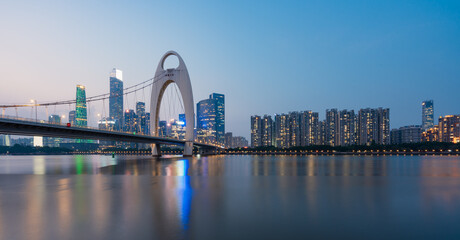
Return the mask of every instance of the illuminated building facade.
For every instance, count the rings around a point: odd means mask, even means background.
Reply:
[[[77,85],[76,92],[76,108],[75,121],[75,125],[81,127],[86,127],[87,125],[87,113],[86,98],[86,94],[85,87],[81,85]]]
[[[137,102],[136,105],[136,119],[137,127],[136,131],[139,133],[141,133],[147,135],[149,134],[149,114],[146,113],[145,108],[145,103],[143,102]]]
[[[110,74],[110,87],[109,110],[109,117],[116,122],[115,130],[121,130],[122,123],[123,119],[123,82],[122,71],[118,69],[114,68]]]
[[[197,105],[197,138],[199,141],[210,142],[216,142],[217,138],[217,101],[214,99],[206,99],[201,101]]]
[[[224,94],[212,93],[209,98],[215,100],[216,104],[216,132],[216,141],[223,144],[225,140],[224,141],[225,129],[225,98]]]
[[[290,112],[288,115],[288,133],[289,138],[287,143],[287,147],[290,147],[301,146],[300,143],[301,136],[300,133],[300,113],[298,112]]]
[[[303,146],[315,145],[319,144],[319,120],[318,113],[316,112],[308,111],[304,111],[300,113],[300,145]]]
[[[361,109],[359,112],[358,117],[359,133],[358,137],[359,139],[358,143],[361,145],[382,144],[390,144],[390,130],[389,109],[385,108],[372,109],[368,108],[366,109]]]
[[[123,129],[124,132],[129,132],[136,133],[138,124],[137,123],[137,117],[134,110],[130,109],[128,110],[126,110],[124,114]],[[115,121],[116,123],[116,120]]]
[[[340,137],[339,134],[339,121],[338,110],[336,109],[330,109],[326,110],[326,144],[330,146],[336,146],[340,145],[339,142]]]
[[[254,115],[256,116],[251,116],[251,147],[258,147],[262,146],[262,119],[260,116]]]
[[[288,136],[289,130],[289,126],[288,128],[287,122],[288,116],[284,114],[276,114],[275,117],[274,131],[275,139],[274,146],[278,147],[279,148],[285,148],[287,147],[287,143],[289,139],[289,134]]]
[[[433,127],[434,125],[434,107],[433,100],[422,101],[422,128],[425,130]]]
[[[262,146],[273,146],[274,144],[273,136],[274,137],[273,131],[274,129],[272,117],[268,115],[264,115],[264,116],[262,119],[262,128],[261,130],[262,136],[261,135],[262,140]]]
[[[331,109],[326,111],[326,119],[322,121],[319,120],[319,113],[310,111],[292,112],[285,114],[275,114],[274,121],[272,121],[271,117],[266,115],[262,118],[259,116],[251,116],[251,147],[264,146],[274,146],[280,148],[288,148],[300,146],[320,145],[339,146],[348,146],[358,144],[390,144],[389,117],[389,109],[377,108],[379,109],[361,109],[358,117],[353,110],[343,110]]]
[[[439,140],[439,127],[440,126],[436,125],[434,127],[427,129],[423,132],[422,133],[422,141],[425,142],[438,142]]]
[[[353,110],[347,111],[349,110],[341,110],[338,114],[338,139],[337,137],[339,147],[340,146],[347,146],[354,145],[356,144],[357,136],[357,127],[356,129],[357,123],[357,118]]]
[[[447,142],[456,143],[460,142],[460,115],[447,115],[443,117],[439,117],[439,123],[438,121],[439,129],[439,141],[442,142]]]

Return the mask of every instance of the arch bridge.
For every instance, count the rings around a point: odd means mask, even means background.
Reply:
[[[127,132],[104,130],[87,127],[81,127],[48,123],[44,121],[22,118],[17,115],[17,108],[24,107],[29,107],[52,106],[75,103],[74,100],[41,104],[5,105],[0,105],[3,111],[8,108],[16,108],[16,117],[5,116],[3,112],[0,118],[0,134],[53,137],[113,141],[121,141],[152,144],[152,156],[161,156],[161,145],[179,145],[184,146],[183,156],[192,156],[194,146],[200,148],[202,153],[210,154],[219,152],[223,147],[219,144],[194,141],[194,130],[195,120],[193,93],[190,78],[185,63],[179,54],[173,51],[169,51],[162,56],[159,62],[153,79],[150,103],[150,134],[134,134],[131,132]],[[186,124],[185,139],[181,140],[172,138],[160,137],[159,132],[159,120],[160,108],[166,88],[172,83],[176,83],[182,98],[184,107]],[[179,59],[179,64],[176,68],[164,69],[165,60],[171,56],[175,56]],[[100,101],[106,94],[88,98],[87,101]]]

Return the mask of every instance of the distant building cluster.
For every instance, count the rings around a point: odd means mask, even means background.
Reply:
[[[344,110],[330,109],[326,110],[326,118],[320,121],[318,112],[307,111],[297,112],[291,112],[287,114],[276,114],[273,119],[270,115],[258,116],[251,116],[251,147],[272,146],[282,148],[287,148],[301,146],[319,145],[342,146],[356,145],[385,144],[390,144],[390,114],[388,108],[380,108],[374,109],[369,108],[360,110],[357,114],[352,110]]]
[[[438,121],[438,125],[434,125],[434,126],[425,130],[422,134],[422,141],[431,142],[441,142],[460,143],[460,115],[447,115],[443,117],[439,117]]]
[[[391,140],[392,144],[427,142],[439,142],[460,143],[460,115],[448,115],[439,117],[437,126],[434,123],[434,105],[433,100],[422,101],[422,125],[405,126],[398,129],[393,129],[391,132]]]

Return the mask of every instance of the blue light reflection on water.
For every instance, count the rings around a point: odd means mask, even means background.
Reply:
[[[190,184],[190,176],[187,175],[189,167],[189,160],[185,159],[184,160],[180,160],[175,163],[176,164],[178,176],[176,177],[177,181],[177,206],[180,210],[179,214],[183,229],[187,231],[189,221],[191,205],[193,194],[193,190]]]

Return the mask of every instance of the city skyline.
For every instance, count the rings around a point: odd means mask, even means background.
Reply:
[[[41,102],[67,98],[74,95],[74,85],[79,84],[86,86],[88,97],[107,92],[107,73],[115,67],[124,70],[123,82],[127,87],[152,77],[158,56],[170,49],[178,50],[187,60],[195,99],[204,99],[210,91],[226,94],[226,130],[249,138],[248,116],[266,113],[286,112],[307,109],[320,113],[320,118],[324,118],[324,110],[333,108],[348,109],[372,108],[383,106],[390,107],[392,127],[396,128],[420,123],[420,102],[431,98],[437,103],[434,118],[460,112],[460,97],[452,86],[460,77],[460,70],[456,66],[460,59],[459,5],[451,1],[430,2],[426,1],[406,2],[392,1],[364,3],[356,1],[327,3],[310,1],[300,3],[290,2],[279,4],[245,3],[243,9],[239,3],[152,3],[139,1],[138,4],[99,2],[84,2],[64,3],[54,2],[37,3],[32,1],[25,5],[14,2],[4,4],[0,12],[0,24],[6,37],[0,39],[2,84],[0,103],[26,103],[32,98]],[[157,9],[174,8],[178,16],[165,21],[167,13],[150,14]],[[156,38],[158,33],[170,29],[179,29],[164,38]],[[93,106],[88,106],[89,112],[96,113]],[[93,119],[87,119],[94,125],[98,123]],[[107,42],[107,36],[117,35]],[[122,17],[114,19],[113,14]]]

